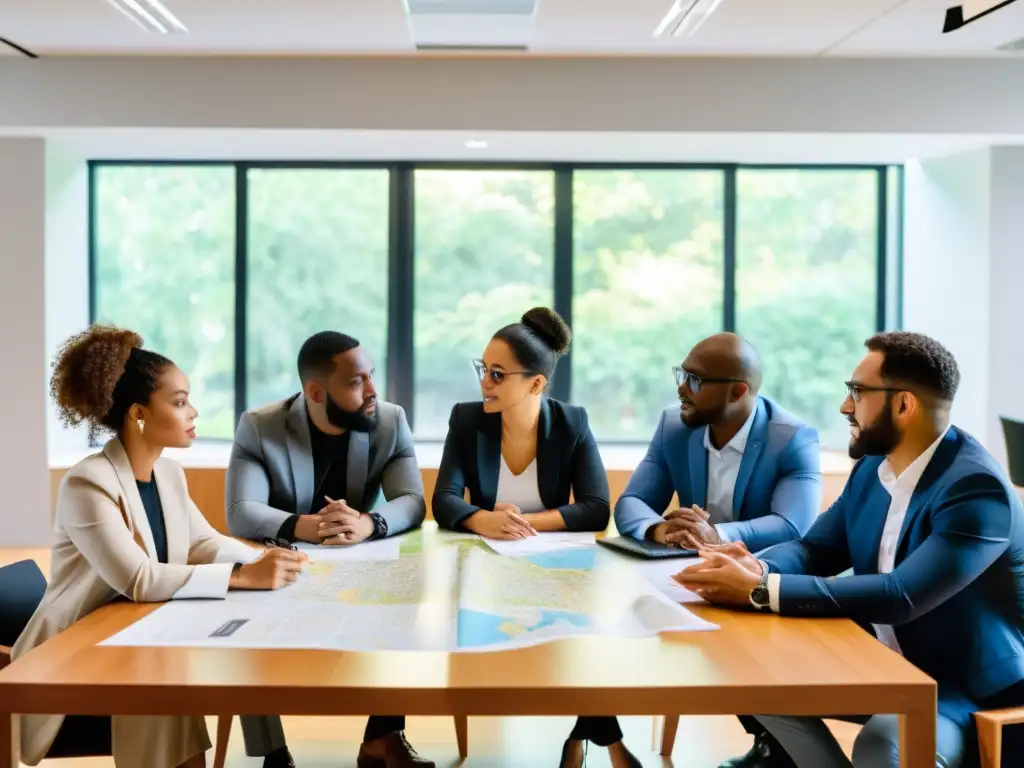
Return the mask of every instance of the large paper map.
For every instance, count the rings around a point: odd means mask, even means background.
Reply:
[[[500,554],[473,536],[421,530],[393,539],[342,549],[312,548],[310,564],[295,585],[272,592],[230,592],[226,600],[176,601],[167,604],[105,641],[103,645],[352,650],[486,651],[526,646],[575,635],[649,636],[662,631],[704,630],[717,628],[667,598],[619,558],[596,548],[557,541],[525,551],[522,555]]]

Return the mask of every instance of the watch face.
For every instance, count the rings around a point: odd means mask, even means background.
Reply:
[[[770,602],[769,592],[766,586],[759,585],[751,591],[750,599],[752,603],[756,606],[760,608],[768,607]]]

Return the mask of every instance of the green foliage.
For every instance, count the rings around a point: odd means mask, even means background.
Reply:
[[[698,339],[723,328],[723,174],[712,170],[592,170],[574,174],[573,400],[586,406],[599,441],[648,440],[660,410],[677,397],[670,370]],[[844,446],[847,432],[838,411],[846,379],[875,323],[876,175],[870,170],[740,170],[737,177],[737,326],[763,354],[766,370],[764,393],[817,426],[827,447]],[[111,166],[97,169],[97,319],[134,327],[190,375],[205,437],[231,438],[234,424],[234,169],[226,166]],[[335,328],[359,337],[378,362],[377,386],[384,391],[388,290],[389,179],[387,170],[255,169],[249,172],[247,372],[249,406],[281,398],[296,390],[295,356],[302,341],[315,330]],[[480,396],[469,362],[481,354],[492,333],[533,305],[553,303],[554,177],[550,171],[421,170],[415,173],[415,403],[417,436],[443,438],[451,404]]]

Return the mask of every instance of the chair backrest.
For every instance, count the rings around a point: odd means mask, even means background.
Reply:
[[[1007,417],[999,417],[1002,423],[1007,453],[1008,466],[1011,482],[1017,486],[1024,486],[1024,423]]]
[[[47,584],[45,577],[35,562],[31,560],[24,560],[0,568],[0,645],[13,646],[42,600],[46,590]]]

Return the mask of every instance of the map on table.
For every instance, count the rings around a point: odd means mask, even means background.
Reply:
[[[476,536],[419,530],[400,537],[343,548],[309,547],[311,561],[295,585],[271,592],[230,592],[226,600],[183,600],[167,603],[102,643],[113,646],[165,646],[221,648],[469,652],[503,650],[579,635],[650,636],[665,631],[709,630],[718,628],[666,597],[645,578],[612,553],[599,552],[595,544],[566,539],[531,543],[519,549],[490,547]]]

